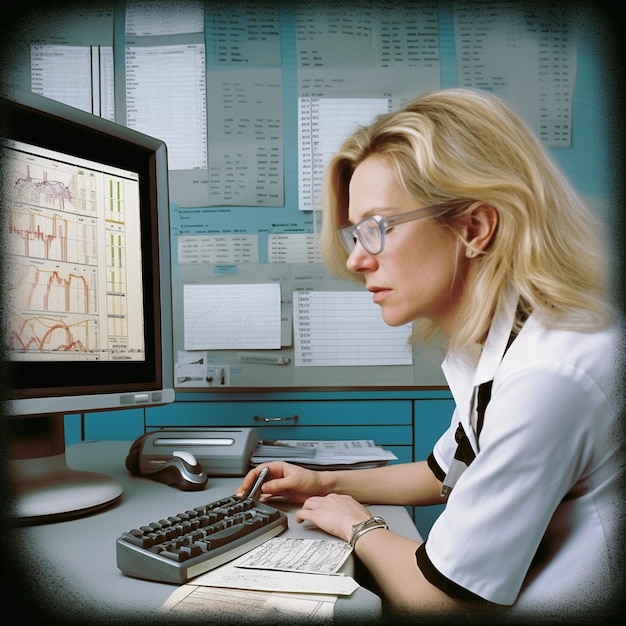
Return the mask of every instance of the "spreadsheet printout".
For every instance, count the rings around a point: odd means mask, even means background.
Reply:
[[[381,316],[379,307],[372,302],[369,292],[343,291],[297,291],[293,295],[294,316],[295,366],[393,365],[412,365],[412,355],[407,343],[411,330],[410,324],[394,328],[386,325]]]

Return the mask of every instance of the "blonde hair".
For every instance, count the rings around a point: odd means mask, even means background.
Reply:
[[[357,166],[370,155],[383,156],[395,171],[398,181],[407,193],[425,205],[456,199],[472,199],[495,208],[498,214],[497,230],[488,248],[476,259],[479,265],[475,282],[470,285],[462,325],[448,341],[451,347],[474,346],[484,340],[496,308],[511,287],[518,292],[521,300],[520,319],[532,311],[539,314],[546,325],[589,330],[605,327],[610,321],[605,280],[606,265],[599,225],[547,152],[521,119],[502,101],[490,94],[462,89],[448,89],[421,95],[396,112],[380,115],[370,126],[357,129],[344,143],[331,160],[325,176],[323,197],[322,249],[325,260],[332,271],[344,278],[363,280],[346,269],[347,256],[336,230],[347,223],[350,179]],[[458,235],[459,246],[464,245],[456,227],[459,217],[477,205],[465,202],[436,219]],[[414,322],[412,343],[439,335],[438,329],[428,319]]]

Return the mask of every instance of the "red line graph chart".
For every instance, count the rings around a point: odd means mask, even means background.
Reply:
[[[60,353],[88,353],[93,352],[98,343],[96,329],[97,324],[94,320],[84,319],[73,322],[69,322],[59,317],[41,315],[26,318],[9,333],[9,349],[15,351],[45,353],[49,352]]]
[[[11,252],[23,256],[54,261],[83,263],[89,265],[97,262],[97,221],[94,217],[86,219],[75,214],[49,210],[31,206],[17,207],[13,204],[8,211],[7,225]]]
[[[26,262],[15,272],[15,278],[10,281],[9,287],[12,301],[18,309],[65,313],[74,313],[82,315],[97,314],[98,306],[96,299],[97,287],[97,276],[95,268],[83,267],[75,267],[68,270],[62,271],[59,266],[53,269],[46,269],[33,262]]]
[[[141,268],[141,251],[138,244],[140,228],[138,183],[135,174],[16,142],[7,146],[2,143],[3,171],[5,218],[2,222],[3,240],[10,270],[4,280],[6,311],[5,337],[12,360],[48,360],[141,359],[143,351]]]
[[[10,310],[8,335],[9,349],[21,353],[97,353],[100,347],[98,317],[101,306],[97,299],[98,283],[98,224],[95,177],[86,169],[64,166],[50,161],[38,163],[18,156],[11,163],[11,192],[7,209],[5,241],[12,259],[12,273],[7,278],[7,300]]]
[[[8,334],[9,350],[19,353],[97,353],[101,347],[98,317],[97,284],[97,267],[71,267],[58,264],[53,268],[46,268],[45,263],[25,259],[7,279],[7,300],[9,312],[9,325]]]

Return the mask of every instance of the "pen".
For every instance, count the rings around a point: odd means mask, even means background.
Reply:
[[[269,467],[265,467],[260,473],[256,480],[256,481],[244,499],[254,499],[258,491],[260,490],[261,486],[265,479],[269,471]]]

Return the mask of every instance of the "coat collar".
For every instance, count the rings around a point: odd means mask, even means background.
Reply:
[[[462,423],[467,433],[472,431],[470,420],[470,411],[474,388],[483,383],[493,379],[505,353],[514,320],[518,299],[518,295],[513,289],[509,289],[502,303],[497,307],[484,345],[478,358],[478,362],[466,354],[448,353],[442,365],[442,369],[446,378],[457,407],[457,417]]]
[[[502,305],[497,308],[484,346],[481,353],[474,380],[473,385],[476,386],[493,379],[505,353],[514,322],[517,305],[519,298],[517,293],[509,289]]]

